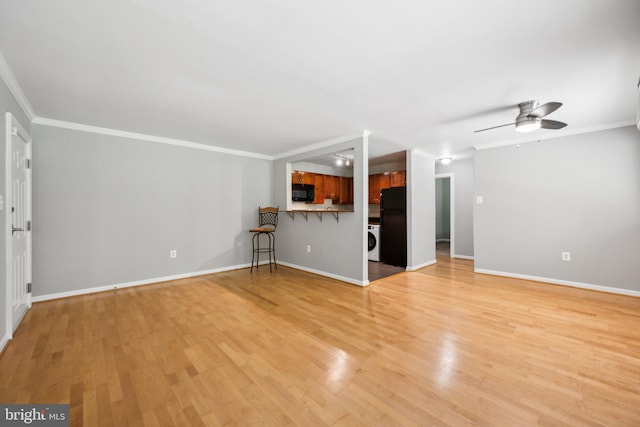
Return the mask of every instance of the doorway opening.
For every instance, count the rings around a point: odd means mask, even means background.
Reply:
[[[451,172],[444,174],[435,174],[435,185],[436,233],[436,254],[446,256],[453,258],[455,253],[455,219],[454,212],[455,208],[454,197],[454,176]]]

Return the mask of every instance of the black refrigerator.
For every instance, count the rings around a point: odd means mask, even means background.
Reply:
[[[385,263],[396,266],[406,267],[407,263],[407,231],[406,208],[406,187],[395,187],[381,190],[380,205],[380,218],[381,222],[380,231],[380,260]]]

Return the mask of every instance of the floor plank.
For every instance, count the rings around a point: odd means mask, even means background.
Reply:
[[[451,259],[439,253],[437,264],[414,272],[401,272],[362,288],[281,266],[273,273],[241,270],[34,304],[0,358],[0,401],[4,403],[70,403],[72,425],[380,425],[582,425],[631,426],[640,424],[640,298],[631,297],[473,273],[473,261]]]

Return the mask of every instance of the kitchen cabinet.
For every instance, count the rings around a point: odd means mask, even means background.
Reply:
[[[323,204],[325,197],[325,175],[319,174],[313,174],[313,181],[315,193],[315,196],[313,204]]]
[[[325,184],[324,190],[325,198],[332,199],[336,204],[339,198],[339,177],[335,176],[326,175],[324,181],[324,186]]]
[[[377,179],[379,190],[386,189],[391,187],[391,178],[390,173],[382,173],[384,174],[379,174],[377,175]]]
[[[338,204],[353,204],[353,177],[339,177],[339,195],[340,195]]]
[[[369,204],[375,204],[375,200],[377,199],[375,192],[375,185],[374,187],[375,181],[375,175],[369,175],[368,180],[368,200]]]
[[[375,174],[369,176],[369,204],[380,204],[380,191],[386,188],[390,188],[391,184],[390,179],[390,175],[386,174]]]
[[[313,184],[315,188],[315,200],[307,203],[319,204],[323,204],[325,199],[332,199],[333,204],[353,204],[353,177],[342,177],[327,175],[298,171],[292,171],[292,183]]]
[[[406,186],[406,171],[394,171],[396,172],[391,172],[390,177],[391,178],[390,187],[402,187]]]
[[[406,171],[394,171],[396,172],[391,172],[369,175],[369,204],[380,204],[380,194],[381,190],[394,187],[402,187],[406,186]]]
[[[332,199],[334,204],[344,205],[345,204],[353,204],[353,178],[349,177],[342,177],[325,175],[325,193],[326,197]]]
[[[292,173],[292,183],[305,184],[314,184],[314,176],[315,174],[307,172],[299,171],[295,171],[293,172]]]

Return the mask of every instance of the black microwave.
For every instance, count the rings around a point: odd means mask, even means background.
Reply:
[[[292,183],[292,200],[295,201],[313,202],[315,199],[315,189],[314,185],[310,184],[300,184]]]

